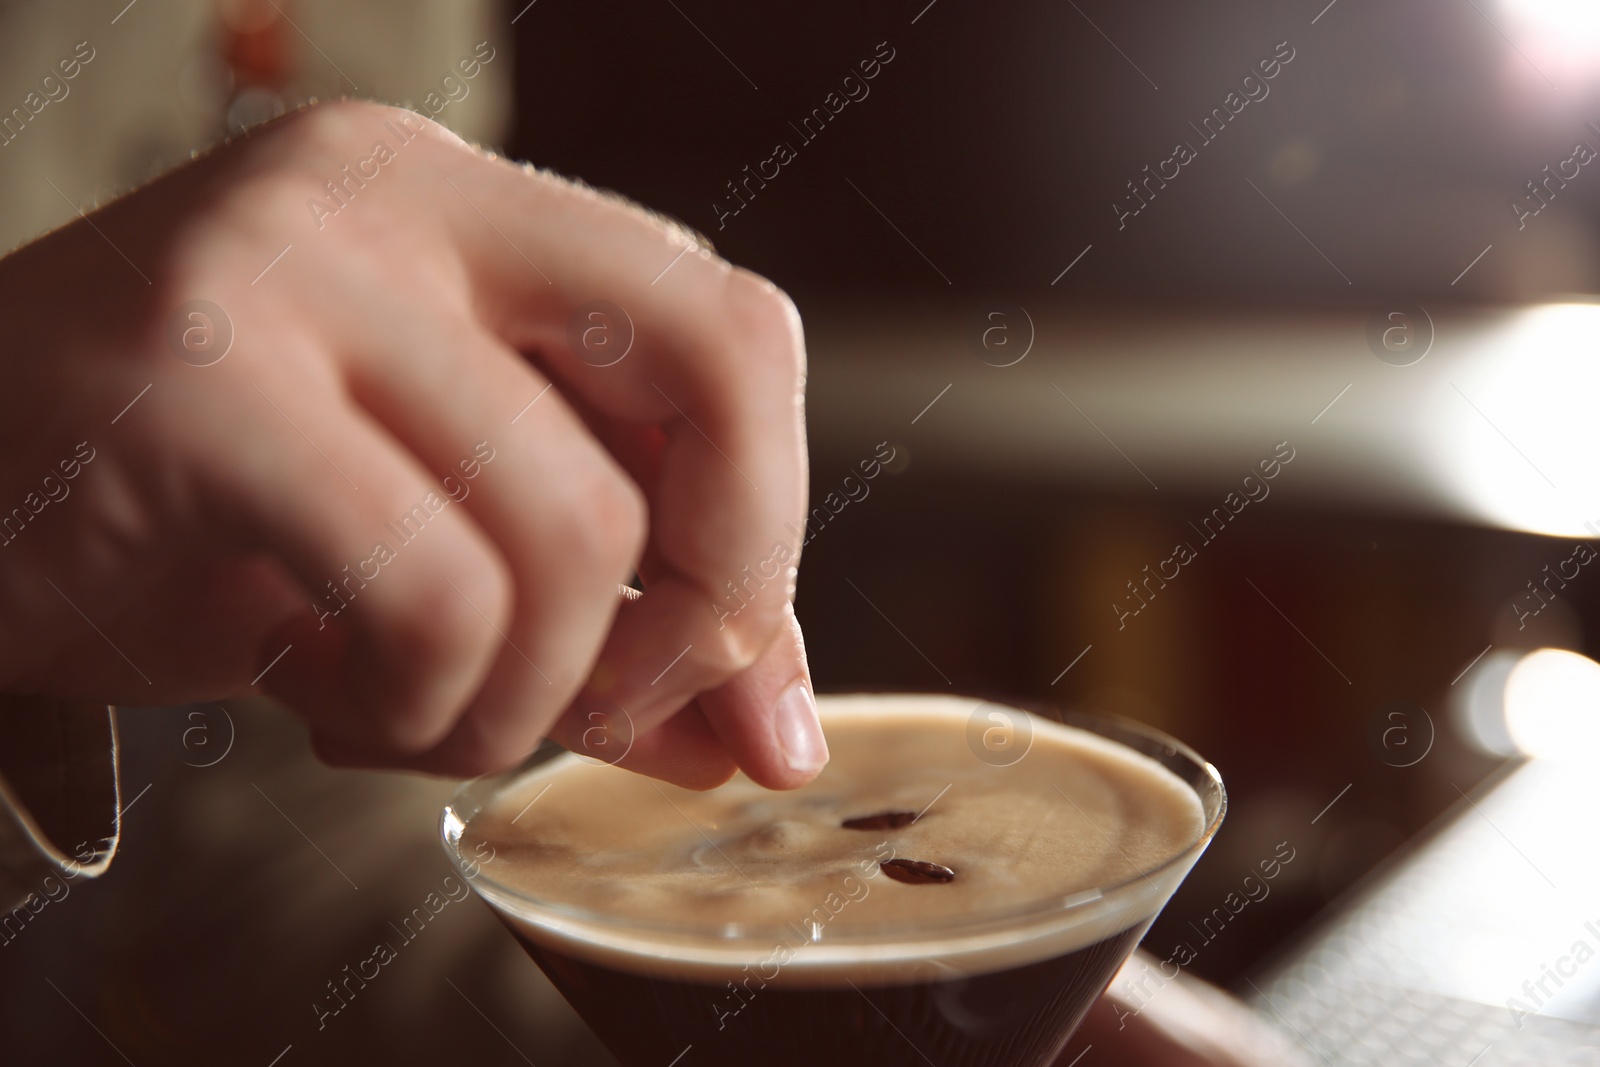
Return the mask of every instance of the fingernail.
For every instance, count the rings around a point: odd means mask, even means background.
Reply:
[[[775,710],[775,729],[778,743],[789,769],[797,773],[814,775],[828,762],[828,751],[813,698],[806,684],[802,682],[791,687],[778,701]]]

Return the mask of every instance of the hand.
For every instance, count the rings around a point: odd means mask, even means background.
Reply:
[[[567,743],[632,741],[624,766],[700,788],[725,780],[738,765],[769,787],[801,785],[826,759],[791,601],[806,497],[802,335],[794,306],[768,282],[715,258],[686,232],[612,197],[491,157],[410,111],[341,102],[300,112],[232,143],[0,261],[10,311],[0,421],[0,689],[141,705],[270,691],[304,715],[319,753],[333,762],[473,775],[517,763],[549,732]],[[621,307],[623,322],[578,317],[594,299]],[[637,569],[648,593],[629,603],[617,591]]]
[[[1155,958],[1138,951],[1124,965],[1104,995],[1093,1006],[1056,1066],[1064,1067],[1091,1045],[1100,1062],[1136,1067],[1311,1067],[1310,1061],[1292,1041],[1224,991],[1181,972],[1173,979],[1165,979]]]

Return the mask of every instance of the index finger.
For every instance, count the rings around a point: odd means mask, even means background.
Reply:
[[[653,479],[643,486],[650,504],[649,592],[637,609],[618,618],[580,700],[626,709],[638,731],[647,732],[702,692],[717,687],[754,663],[779,635],[792,595],[807,502],[803,402],[805,359],[799,317],[791,301],[767,281],[716,258],[689,234],[620,201],[524,168],[502,164],[453,172],[441,191],[484,321],[511,344],[533,355],[567,393],[607,419],[660,432]],[[603,300],[602,320],[587,316]]]

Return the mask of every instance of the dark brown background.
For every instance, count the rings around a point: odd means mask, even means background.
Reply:
[[[1535,249],[1507,202],[1589,131],[1594,93],[1581,84],[1552,91],[1473,6],[1342,1],[1311,24],[1326,2],[986,4],[918,0],[883,5],[538,5],[519,24],[517,155],[632,196],[703,231],[727,257],[767,274],[794,295],[811,324],[814,381],[843,373],[826,345],[831,311],[907,315],[931,301],[978,308],[995,299],[1089,309],[1115,300],[1135,322],[1144,311],[1375,305],[1384,300],[1511,302],[1594,289],[1589,243],[1600,181],[1575,180],[1531,229],[1561,230],[1561,239]],[[1279,887],[1199,956],[1194,971],[1229,982],[1492,767],[1463,744],[1448,719],[1451,680],[1483,646],[1536,638],[1502,632],[1507,603],[1544,564],[1571,551],[1564,543],[1310,500],[1262,513],[1207,549],[1114,657],[1095,656],[1052,688],[1051,679],[1098,631],[1123,579],[1170,550],[1166,532],[1205,512],[1226,489],[1154,505],[1077,486],[1014,480],[1003,468],[978,481],[913,464],[846,509],[808,549],[798,604],[819,686],[889,685],[1005,692],[1124,712],[1175,731],[1223,769],[1234,804],[1228,827],[1149,939],[1162,952],[1285,838],[1301,850]],[[1216,140],[1120,232],[1111,203],[1145,164],[1155,164],[1252,69],[1286,40],[1296,56]],[[1430,759],[1408,770],[1387,766],[1368,740],[1372,722],[1393,699],[1427,708],[1438,734]],[[814,142],[802,146],[792,127],[884,40],[897,56]],[[846,431],[813,400],[814,499],[831,490],[874,442],[835,439]],[[775,139],[795,145],[799,156],[718,230],[725,183],[770,154]],[[1571,593],[1574,616],[1539,638],[1575,642],[1597,599],[1580,584]],[[1250,577],[1349,674],[1349,685],[1249,587]],[[856,579],[916,643],[911,648],[844,579]],[[1490,241],[1501,247],[1454,287],[1450,281]],[[1261,191],[1339,267],[1330,267],[1261,196]],[[1094,251],[1056,288],[1049,283],[1089,243]],[[1348,783],[1352,791],[1313,827],[1308,821]]]
[[[1323,3],[1246,0],[978,4],[965,0],[879,4],[540,0],[517,21],[517,155],[626,194],[704,231],[723,254],[789,289],[807,317],[816,398],[848,378],[834,312],[902,317],[930,304],[976,308],[993,298],[1091,309],[1116,300],[1134,322],[1151,311],[1375,305],[1384,300],[1515,302],[1596,288],[1592,227],[1600,179],[1585,173],[1527,233],[1518,233],[1506,201],[1583,134],[1595,100],[1583,85],[1546,91],[1472,5],[1341,0],[1312,25]],[[1235,481],[1155,497],[1022,477],[998,466],[979,478],[920,462],[914,427],[899,438],[911,461],[838,516],[807,551],[798,604],[818,685],[1004,692],[1132,715],[1179,734],[1221,767],[1233,801],[1227,825],[1148,940],[1162,956],[1285,840],[1297,851],[1265,901],[1251,904],[1195,959],[1193,973],[1231,983],[1495,765],[1469,750],[1450,724],[1451,681],[1480,648],[1545,640],[1584,648],[1600,591],[1578,582],[1533,635],[1506,626],[1507,603],[1544,564],[1569,555],[1569,543],[1290,494],[1217,540],[1121,642],[1105,643],[1108,599]],[[185,708],[126,713],[128,794],[152,786],[128,815],[124,855],[103,883],[77,886],[0,953],[6,1062],[124,1062],[64,1004],[67,993],[134,1063],[271,1063],[386,1062],[598,1064],[603,1054],[477,902],[451,906],[347,1012],[318,1032],[310,1002],[448,873],[429,830],[446,788],[313,766],[296,725],[272,708],[237,706],[235,752],[206,769]],[[1285,39],[1297,56],[1236,122],[1120,233],[1110,202]],[[723,230],[711,205],[746,164],[754,164],[883,40],[897,49],[894,61]],[[827,493],[875,442],[822,401],[811,404],[815,497]],[[1369,741],[1374,718],[1394,699],[1425,707],[1438,734],[1426,760],[1400,770]],[[907,395],[932,396],[949,355],[912,354],[923,368]],[[1248,586],[1249,579],[1318,643],[1314,649]],[[1489,242],[1497,249],[1454,288],[1449,281]],[[1332,268],[1261,196],[1264,192],[1335,264]],[[1096,654],[1051,685],[1078,650],[1098,640]],[[1094,251],[1055,288],[1049,283],[1088,244]],[[866,591],[903,634],[863,603],[850,581]]]

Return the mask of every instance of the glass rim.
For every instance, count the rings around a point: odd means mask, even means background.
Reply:
[[[1191,747],[1154,727],[1113,713],[1071,710],[1035,701],[999,699],[987,695],[856,691],[818,694],[819,700],[835,697],[960,697],[1024,713],[1064,726],[1080,729],[1152,759],[1179,778],[1200,800],[1204,824],[1196,840],[1161,863],[1108,885],[1046,894],[1016,906],[953,915],[945,919],[855,924],[841,930],[828,929],[823,942],[839,946],[894,944],[907,940],[983,938],[998,929],[1026,929],[1031,921],[1065,926],[1081,915],[1087,923],[1098,914],[1140,902],[1152,886],[1162,897],[1139,922],[1153,918],[1218,831],[1227,809],[1226,791],[1218,770]],[[794,940],[795,927],[781,923],[675,922],[644,920],[549,900],[494,880],[482,865],[463,859],[458,846],[465,828],[496,792],[552,760],[577,756],[554,744],[542,747],[514,769],[460,783],[439,816],[441,843],[453,866],[491,906],[527,923],[566,930],[574,926],[626,937],[650,937],[736,945]],[[1181,869],[1178,878],[1162,892],[1155,879]]]

